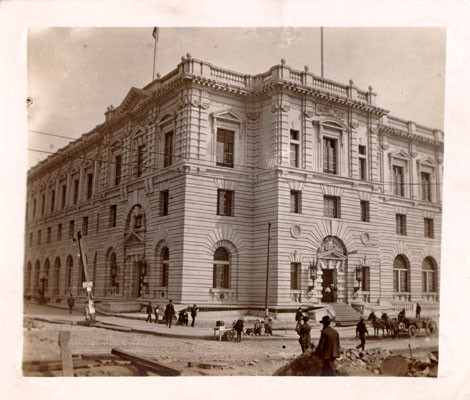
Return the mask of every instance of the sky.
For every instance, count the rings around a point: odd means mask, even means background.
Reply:
[[[36,131],[77,138],[104,121],[104,113],[110,104],[119,105],[131,87],[143,87],[152,80],[154,45],[152,34],[153,27],[137,28],[55,28],[33,27],[28,30],[27,51],[27,94],[30,101],[28,109],[28,148],[54,153],[70,141],[40,134]],[[324,28],[324,59],[325,77],[343,83],[353,79],[356,86],[366,90],[370,84],[378,95],[377,104],[396,116],[434,128],[444,129],[445,56],[446,33],[444,28],[330,28]],[[289,66],[302,71],[307,64],[311,72],[321,75],[320,27],[250,28],[165,28],[160,29],[157,51],[156,71],[163,75],[176,68],[183,55],[189,53],[194,57],[237,72],[255,74],[264,72],[284,58]],[[49,155],[28,150],[28,168]]]

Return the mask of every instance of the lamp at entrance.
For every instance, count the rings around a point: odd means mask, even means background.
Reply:
[[[363,269],[361,264],[358,264],[356,267],[356,280],[360,283],[362,280],[362,273]]]
[[[316,280],[318,276],[317,267],[317,262],[314,255],[314,258],[312,262],[310,262],[309,269],[310,274],[310,278],[314,281]]]

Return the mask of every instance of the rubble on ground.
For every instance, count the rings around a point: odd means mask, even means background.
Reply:
[[[399,376],[424,377],[437,377],[438,367],[438,360],[437,353],[429,353],[423,357],[417,358],[406,357],[401,355],[394,355],[387,350],[373,349],[367,350],[363,352],[355,349],[341,349],[341,355],[335,362],[337,375],[342,376],[372,376],[376,375]],[[315,355],[313,350],[308,350],[279,369],[273,374],[276,376],[321,376],[322,361]]]

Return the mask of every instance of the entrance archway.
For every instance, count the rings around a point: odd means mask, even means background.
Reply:
[[[322,283],[322,294],[321,301],[329,303],[334,302],[345,302],[345,274],[347,263],[347,251],[343,242],[337,236],[326,236],[323,240],[317,252],[317,257]]]

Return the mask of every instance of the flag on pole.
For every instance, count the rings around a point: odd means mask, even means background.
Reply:
[[[158,41],[159,33],[159,29],[158,27],[154,27],[152,35],[155,40]]]

